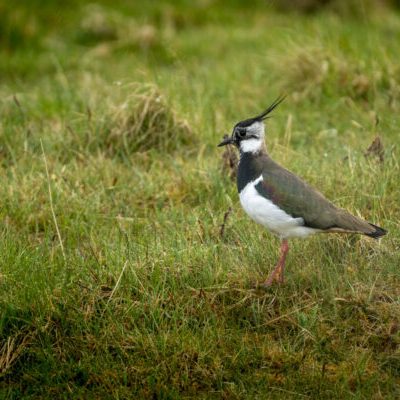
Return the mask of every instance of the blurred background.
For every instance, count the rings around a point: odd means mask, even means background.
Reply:
[[[121,0],[92,2],[74,0],[68,1],[19,1],[17,5],[5,1],[0,4],[0,75],[3,96],[17,90],[24,91],[24,85],[35,82],[36,91],[53,80],[52,85],[68,85],[70,90],[87,89],[88,93],[81,100],[96,110],[100,108],[95,95],[114,97],[114,105],[132,89],[128,89],[118,98],[117,92],[124,91],[127,83],[138,82],[155,84],[171,105],[186,118],[191,114],[191,126],[197,126],[205,139],[214,131],[226,129],[220,125],[222,116],[241,118],[262,108],[281,92],[289,94],[293,103],[303,104],[309,109],[307,101],[315,102],[321,108],[333,96],[362,104],[368,102],[374,112],[376,100],[395,108],[399,91],[399,69],[395,58],[399,48],[399,3],[394,0],[279,0],[243,2],[215,0],[138,2]],[[63,93],[44,107],[46,112],[58,111],[69,104]],[[111,89],[108,85],[120,85]],[[93,87],[100,89],[94,94]]]

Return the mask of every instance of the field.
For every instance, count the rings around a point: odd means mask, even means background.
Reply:
[[[400,399],[400,160],[400,10],[369,1],[340,2],[310,13],[279,8],[272,2],[209,1],[131,2],[118,0],[95,3],[25,0],[16,5],[0,5],[0,399],[28,399],[182,399]],[[316,235],[308,240],[292,240],[284,284],[267,290],[255,289],[253,284],[266,278],[278,258],[279,240],[249,219],[241,209],[229,160],[217,144],[236,122],[258,114],[282,93],[288,96],[267,122],[267,147],[272,157],[313,185],[335,203],[390,231],[381,241],[353,235]]]

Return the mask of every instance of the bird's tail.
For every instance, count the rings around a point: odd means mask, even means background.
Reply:
[[[336,227],[343,230],[343,232],[349,232],[360,233],[365,235],[376,239],[384,236],[387,232],[386,230],[349,213],[348,211],[342,209],[337,215]]]
[[[377,239],[387,234],[387,230],[384,229],[371,223],[368,224],[375,229],[374,230],[374,231],[370,233],[366,233],[364,234],[375,239]]]

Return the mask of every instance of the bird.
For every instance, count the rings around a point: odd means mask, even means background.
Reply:
[[[257,116],[238,122],[234,127],[231,135],[225,135],[223,141],[218,146],[234,145],[240,151],[240,156],[237,171],[237,186],[241,206],[251,219],[263,226],[280,238],[281,242],[279,259],[275,267],[261,286],[269,287],[275,282],[279,284],[284,282],[284,269],[289,248],[288,239],[297,237],[304,238],[317,233],[353,233],[362,234],[377,239],[388,233],[385,229],[366,221],[335,205],[322,194],[293,173],[281,166],[271,158],[266,149],[264,121],[271,116],[269,114],[285,99],[281,95],[270,106]]]

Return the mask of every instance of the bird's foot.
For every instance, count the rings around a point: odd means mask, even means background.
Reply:
[[[280,263],[274,269],[269,276],[260,286],[264,288],[268,288],[272,286],[275,282],[278,284],[284,284],[283,267]]]
[[[267,279],[261,286],[265,288],[267,288],[271,287],[274,282],[278,283],[279,284],[283,284],[284,282],[284,271],[286,256],[289,249],[287,239],[282,240],[281,249],[281,255],[279,260],[276,266]]]

